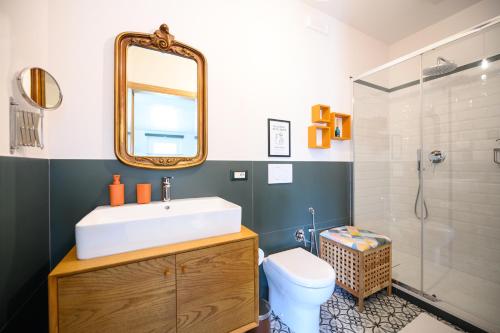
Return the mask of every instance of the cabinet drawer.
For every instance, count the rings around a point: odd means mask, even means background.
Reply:
[[[60,333],[99,332],[113,333],[136,332],[176,332],[176,298],[175,255],[161,258],[153,259],[59,278],[57,282],[58,286],[58,327]]]
[[[254,240],[246,240],[244,241],[231,243],[179,254],[176,257],[177,285],[177,329],[179,333],[214,332],[229,332],[256,321],[256,313],[257,309],[256,302],[256,249]]]

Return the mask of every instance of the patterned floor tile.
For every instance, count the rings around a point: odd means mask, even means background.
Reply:
[[[358,312],[355,302],[355,298],[347,292],[339,287],[336,287],[334,293],[330,299],[321,306],[320,318],[320,333],[327,333],[333,332],[344,333],[391,333],[399,331],[421,313],[425,311],[417,306],[395,295],[387,296],[384,290],[371,296],[365,300],[365,311],[362,313]],[[271,323],[272,333],[293,333],[286,324],[281,321],[278,317],[273,314],[271,316]],[[454,326],[434,315],[430,315],[447,324]],[[463,331],[456,327],[458,331]]]

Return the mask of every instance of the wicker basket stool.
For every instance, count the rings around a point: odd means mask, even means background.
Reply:
[[[387,294],[391,296],[392,292],[391,278],[392,280],[391,267],[391,241],[388,237],[352,227],[340,227],[323,231],[320,235],[320,257],[331,265],[336,272],[336,283],[341,287],[349,292],[354,296],[358,298],[358,308],[361,313],[364,309],[364,299],[374,293],[382,289],[387,288]]]

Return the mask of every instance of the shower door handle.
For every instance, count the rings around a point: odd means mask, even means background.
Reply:
[[[498,157],[500,154],[500,148],[494,148],[493,151],[493,157],[494,163],[498,164],[499,166],[500,164],[500,159]]]

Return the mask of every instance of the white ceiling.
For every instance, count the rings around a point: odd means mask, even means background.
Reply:
[[[308,4],[371,36],[389,44],[396,42],[412,34],[444,19],[482,0],[303,0]]]

